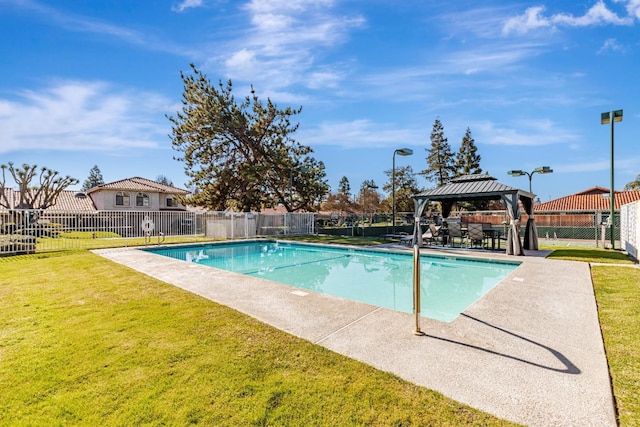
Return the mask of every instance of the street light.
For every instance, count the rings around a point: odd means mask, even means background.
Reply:
[[[610,214],[609,220],[611,229],[611,249],[615,249],[615,239],[614,235],[615,225],[614,217],[615,203],[614,178],[614,122],[620,122],[623,118],[623,109],[601,113],[601,124],[610,124],[610,133],[611,137],[610,146],[611,155],[610,164]]]
[[[520,170],[511,170],[506,173],[515,177],[527,175],[529,179],[529,192],[532,193],[532,185],[531,183],[533,174],[537,173],[542,174],[546,174],[553,173],[553,171],[550,167],[546,166],[535,168],[532,172],[528,172]]]
[[[395,157],[396,153],[402,156],[409,156],[413,154],[413,150],[408,148],[403,148],[399,149],[396,149],[393,154],[392,173],[392,233],[395,237],[395,223],[396,225],[395,218]]]

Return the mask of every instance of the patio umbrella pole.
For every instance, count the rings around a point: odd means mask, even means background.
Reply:
[[[414,292],[413,292],[415,320],[415,328],[414,335],[420,336],[425,334],[421,331],[420,320],[421,309],[420,294],[420,254],[419,247],[416,243],[413,248],[413,262],[414,260],[413,271],[414,271],[413,280]]]

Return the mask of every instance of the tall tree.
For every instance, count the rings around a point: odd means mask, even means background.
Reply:
[[[446,184],[454,177],[456,172],[453,153],[447,139],[444,135],[443,124],[436,117],[430,137],[431,141],[431,147],[426,149],[427,153],[426,161],[428,167],[420,173],[428,180],[436,183],[438,187]]]
[[[8,165],[0,165],[2,172],[0,184],[0,205],[8,210],[23,209],[44,210],[54,205],[60,193],[70,186],[78,183],[78,180],[69,176],[63,177],[56,171],[43,167],[38,170],[38,165],[33,165],[23,164],[21,169],[14,167],[13,163],[9,162]],[[7,170],[17,185],[18,198],[17,203],[12,203],[8,197],[8,192],[4,190],[11,187],[6,187],[6,174]]]
[[[257,210],[282,204],[289,212],[302,209],[315,210],[328,191],[324,164],[310,156],[312,149],[297,142],[292,136],[299,126],[291,123],[291,118],[300,113],[301,109],[280,109],[268,99],[264,104],[251,87],[251,96],[246,96],[242,102],[236,102],[232,92],[232,84],[230,80],[224,85],[221,80],[216,87],[191,63],[192,75],[180,74],[184,83],[183,108],[174,117],[167,116],[172,123],[172,147],[182,154],[175,159],[184,162],[186,174],[191,179],[187,185],[196,188],[188,203],[218,210],[234,208],[244,211]]]
[[[395,169],[394,175],[392,168],[385,171],[388,180],[383,187],[384,191],[389,193],[389,197],[384,201],[382,207],[388,212],[392,212],[392,180],[395,175],[395,203],[397,212],[414,212],[414,202],[412,196],[420,192],[417,181],[415,172],[411,166],[404,166]]]
[[[104,184],[104,180],[100,170],[98,166],[94,165],[90,170],[89,174],[87,178],[84,182],[82,187],[82,191],[86,191],[98,185]]]
[[[627,191],[636,190],[640,190],[640,174],[638,174],[634,180],[628,183],[624,186],[624,190]]]
[[[347,196],[348,198],[350,195],[350,184],[348,178],[345,176],[343,176],[340,181],[339,184],[339,188],[338,192]]]
[[[166,176],[161,174],[157,176],[155,182],[156,182],[163,185],[169,186],[173,186],[173,182],[167,177]]]
[[[378,187],[373,180],[366,180],[361,184],[357,202],[363,212],[368,213],[374,212],[378,211],[380,203],[380,195],[377,191]]]
[[[471,135],[471,131],[468,127],[464,136],[459,150],[456,156],[456,162],[455,167],[457,176],[473,174],[481,174],[482,170],[480,166],[481,156],[477,152],[477,148],[474,140]]]

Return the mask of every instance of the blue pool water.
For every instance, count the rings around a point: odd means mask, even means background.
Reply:
[[[408,313],[413,313],[413,254],[382,251],[269,241],[250,241],[203,245],[145,249],[156,254],[274,281],[296,287],[324,293]],[[421,255],[421,312],[423,316],[447,322],[451,321],[503,279],[518,266],[520,262],[505,262],[483,261]]]

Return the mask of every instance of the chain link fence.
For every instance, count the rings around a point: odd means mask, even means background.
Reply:
[[[593,212],[535,212],[535,219],[541,244],[552,245],[571,245],[591,247],[609,247],[611,239],[611,228],[609,224],[609,212]],[[337,213],[317,215],[317,229],[319,233],[324,234],[353,236],[364,236],[374,237],[394,234],[413,233],[413,212],[397,212],[395,218],[396,227],[393,227],[392,214],[388,213]],[[450,218],[460,220],[463,224],[470,223],[490,223],[494,229],[501,229],[506,236],[509,221],[508,214],[503,209],[498,211],[454,212]],[[439,211],[425,212],[423,219],[425,225],[430,222],[440,223],[441,219]],[[620,239],[620,214],[616,213],[614,217],[615,225],[614,238],[618,248]],[[521,212],[521,224],[526,224],[528,217],[525,212]],[[520,230],[524,238],[525,226]]]

